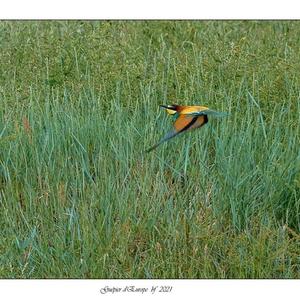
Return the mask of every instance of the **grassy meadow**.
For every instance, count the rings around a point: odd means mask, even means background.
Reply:
[[[300,27],[300,22],[282,21],[0,21],[0,30],[0,274],[0,278],[300,278]],[[175,138],[147,154],[143,152],[158,141],[172,127],[172,120],[158,105],[171,103],[208,106],[212,109],[231,113],[227,117],[213,118],[202,128]]]

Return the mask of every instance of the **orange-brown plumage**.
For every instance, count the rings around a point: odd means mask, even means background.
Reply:
[[[159,141],[156,145],[155,145],[146,151],[150,152],[162,143],[170,139],[183,132],[201,127],[208,122],[208,115],[221,116],[225,113],[221,113],[211,110],[205,106],[187,106],[179,105],[173,104],[175,105],[161,105],[162,108],[166,109],[167,112],[175,117],[175,121],[173,125],[173,129],[167,133],[165,137]]]

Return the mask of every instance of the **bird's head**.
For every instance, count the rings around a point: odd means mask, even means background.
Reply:
[[[180,106],[173,104],[175,105],[161,105],[159,106],[165,109],[166,109],[167,113],[173,115],[178,111],[178,107]]]

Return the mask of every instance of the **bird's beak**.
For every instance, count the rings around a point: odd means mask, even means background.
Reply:
[[[165,108],[167,112],[167,113],[172,115],[176,113],[177,111],[177,107],[174,105],[160,105],[160,107]]]

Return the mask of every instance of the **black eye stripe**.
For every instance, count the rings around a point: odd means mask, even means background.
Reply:
[[[173,110],[176,111],[176,107],[172,105],[160,105],[160,107],[167,109]]]

